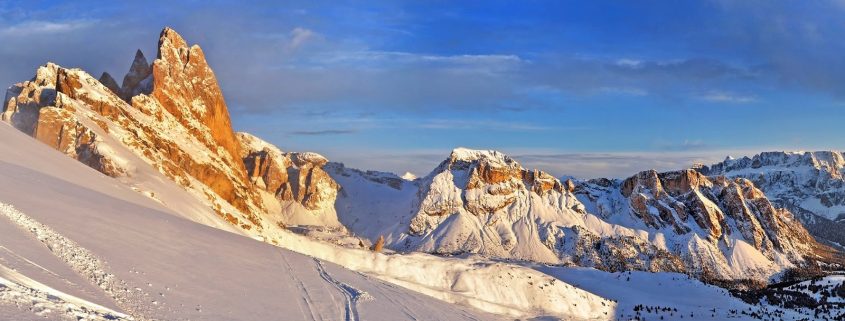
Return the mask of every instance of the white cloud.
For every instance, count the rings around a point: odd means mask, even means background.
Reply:
[[[328,64],[384,64],[388,63],[395,64],[412,64],[429,63],[440,64],[450,66],[480,66],[497,67],[501,69],[514,66],[514,65],[527,62],[516,55],[491,54],[477,55],[437,55],[418,53],[391,51],[365,50],[360,50],[356,51],[338,51],[316,55],[313,59],[313,63]]]
[[[703,100],[714,102],[735,103],[753,103],[758,101],[757,97],[753,96],[745,95],[741,95],[724,92],[710,92],[700,97]]]
[[[427,119],[429,120],[411,121],[409,125],[415,127],[429,129],[451,129],[478,130],[513,131],[544,131],[564,128],[556,128],[526,123],[513,122],[489,120],[471,120],[449,119]]]
[[[623,58],[624,59],[619,59],[616,61],[616,65],[621,66],[633,68],[637,68],[641,66],[643,62],[640,60],[631,59]]]
[[[644,96],[648,95],[648,91],[640,88],[632,87],[601,87],[598,91],[603,93],[614,94],[633,96]]]
[[[93,25],[96,21],[88,20],[79,20],[60,22],[40,21],[32,20],[0,28],[0,35],[7,36],[16,36],[23,37],[44,34],[56,34],[69,32],[88,27]]]
[[[549,172],[559,177],[564,176],[572,176],[584,179],[604,177],[611,178],[626,178],[644,170],[654,169],[660,171],[668,171],[688,168],[697,163],[708,165],[721,161],[728,155],[752,155],[760,151],[742,150],[710,150],[706,151],[684,152],[616,152],[556,153],[547,151],[531,152],[517,152],[511,155],[527,168],[535,168]]]
[[[287,49],[292,51],[297,49],[304,45],[308,41],[318,36],[318,34],[312,30],[300,27],[295,27],[290,33],[290,39],[287,44]]]

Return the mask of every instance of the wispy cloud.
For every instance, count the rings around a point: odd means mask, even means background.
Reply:
[[[348,129],[336,130],[332,129],[330,130],[325,130],[303,131],[296,131],[288,132],[289,135],[300,136],[314,136],[335,135],[341,135],[352,134],[357,132],[357,130]]]
[[[314,53],[295,61],[286,67],[313,67],[324,68],[332,66],[337,67],[360,69],[390,70],[401,69],[412,71],[406,68],[435,68],[446,70],[482,73],[493,75],[514,70],[524,64],[529,62],[513,54],[475,54],[443,55],[397,51],[361,50],[336,50],[332,51]]]
[[[307,42],[319,36],[320,35],[310,29],[299,27],[295,27],[290,33],[290,38],[286,46],[287,50],[291,51],[296,50],[302,46]]]
[[[712,164],[721,161],[728,155],[752,155],[760,152],[751,150],[717,150],[690,152],[563,152],[546,149],[529,150],[525,149],[501,150],[516,160],[525,168],[542,170],[558,177],[570,176],[582,179],[601,178],[627,178],[641,171],[651,169],[666,171],[688,168],[697,163]],[[427,174],[448,157],[450,149],[436,150],[381,151],[372,149],[365,152],[353,151],[345,152],[342,159],[334,158],[335,161],[345,162],[347,166],[401,173],[408,171],[421,176]]]
[[[625,178],[644,170],[653,169],[660,171],[667,171],[688,168],[697,163],[710,164],[723,160],[727,155],[736,154],[743,155],[747,154],[751,155],[755,151],[719,150],[710,150],[706,151],[686,152],[616,152],[598,153],[594,152],[582,153],[577,152],[569,153],[542,152],[536,153],[517,153],[512,156],[528,168],[537,168],[551,173],[559,177],[570,176],[585,179],[604,177],[611,178]]]
[[[686,139],[680,142],[672,142],[663,140],[659,141],[654,144],[657,149],[668,151],[695,151],[709,149],[715,149],[711,145],[700,139]]]
[[[601,87],[598,91],[602,93],[617,94],[623,95],[638,96],[644,96],[648,95],[648,91],[644,89],[633,87]]]
[[[432,129],[478,130],[513,131],[546,131],[556,129],[560,130],[568,128],[564,126],[553,127],[534,124],[517,122],[511,122],[492,120],[472,120],[450,119],[422,119],[420,120],[407,120],[408,125],[419,128]]]
[[[4,36],[29,37],[44,34],[50,34],[54,35],[73,31],[89,27],[97,22],[93,20],[78,20],[58,22],[48,21],[31,20],[16,24],[7,26],[0,28],[0,35]]]
[[[726,92],[716,91],[712,91],[700,96],[700,99],[707,101],[713,102],[730,103],[737,103],[742,104],[749,103],[753,103],[758,101],[758,97],[747,95],[740,95]]]

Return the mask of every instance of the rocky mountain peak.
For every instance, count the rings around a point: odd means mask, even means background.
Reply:
[[[138,48],[129,70],[123,79],[123,81],[119,91],[119,96],[125,101],[130,102],[131,98],[139,94],[148,94],[151,90],[151,85],[150,76],[152,72],[151,66],[141,50]]]
[[[517,162],[503,153],[493,150],[476,150],[460,147],[454,149],[446,161],[453,164],[458,162],[467,163],[481,162],[498,167],[509,167],[520,166]]]
[[[256,186],[272,194],[280,201],[295,201],[310,210],[329,210],[333,208],[339,186],[323,169],[328,161],[324,156],[311,152],[293,153],[284,153],[277,147],[251,134],[239,132],[237,136],[241,146],[243,160],[251,182]]]
[[[238,159],[240,147],[232,129],[230,118],[224,98],[214,74],[208,64],[200,47],[196,45],[189,47],[182,37],[171,28],[164,28],[159,39],[158,58],[152,63],[152,89],[150,95],[158,101],[162,107],[193,130],[204,144],[214,151],[220,146],[228,155],[221,155],[230,161],[231,166],[239,169],[243,168]]]
[[[294,164],[298,167],[306,167],[310,166],[319,167],[323,167],[328,161],[325,157],[319,154],[312,152],[296,152],[294,153],[290,153],[290,157]]]
[[[635,175],[623,181],[621,191],[622,195],[629,198],[635,191],[640,186],[645,189],[650,191],[655,194],[655,196],[659,195],[664,191],[656,170],[647,170],[638,173]]]
[[[132,185],[153,198],[164,191],[148,185],[151,175],[160,175],[185,189],[208,207],[200,208],[191,206],[188,216],[202,222],[217,222],[254,235],[267,236],[264,232],[292,222],[280,211],[290,211],[293,207],[302,217],[314,218],[301,224],[339,225],[333,206],[339,187],[321,168],[327,161],[324,157],[311,153],[283,153],[273,146],[262,141],[258,150],[249,147],[244,153],[231,127],[228,111],[217,81],[198,46],[189,47],[178,33],[167,27],[161,34],[158,58],[150,66],[142,52],[138,51],[124,80],[125,87],[118,90],[114,79],[106,73],[99,80],[78,69],[69,69],[50,63],[39,68],[32,80],[16,84],[8,90],[1,118],[27,134],[105,174]],[[263,194],[274,186],[286,185],[277,202]],[[251,166],[247,173],[245,162]]]
[[[497,184],[509,184],[513,186],[523,186],[540,195],[551,190],[555,190],[561,193],[567,192],[562,183],[554,176],[539,170],[530,170],[523,167],[516,160],[501,152],[493,150],[476,150],[464,148],[455,148],[450,155],[432,174],[441,173],[445,171],[455,171],[463,173],[457,176],[467,177],[466,185],[458,187],[469,189],[474,189]]]
[[[157,58],[160,59],[164,58],[166,55],[175,53],[178,55],[180,51],[188,47],[187,43],[182,36],[173,29],[169,27],[164,27],[160,34],[158,46],[159,51],[158,52]]]
[[[114,93],[118,95],[120,94],[120,88],[115,79],[107,72],[103,72],[98,80],[101,83]]]

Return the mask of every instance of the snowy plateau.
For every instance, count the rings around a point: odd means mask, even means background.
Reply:
[[[223,94],[200,46],[188,44],[175,30],[166,27],[159,36],[157,56],[152,62],[139,50],[121,84],[105,72],[97,79],[83,70],[47,63],[36,70],[33,78],[8,87],[0,121],[0,320],[740,320],[840,320],[845,318],[844,230],[829,227],[845,219],[845,161],[841,152],[770,153],[672,172],[642,171],[624,179],[561,179],[540,170],[525,168],[515,159],[496,151],[455,148],[428,175],[397,174],[355,169],[312,152],[288,152],[249,133],[233,131]]]

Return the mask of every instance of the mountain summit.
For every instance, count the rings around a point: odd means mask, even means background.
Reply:
[[[271,175],[246,166],[255,166],[256,152],[233,132],[226,103],[215,76],[199,46],[190,46],[174,29],[166,28],[160,34],[157,58],[150,65],[140,50],[136,54],[119,90],[111,75],[105,74],[98,80],[81,70],[65,68],[52,63],[40,67],[32,80],[16,84],[8,90],[1,118],[24,132],[103,173],[116,178],[165,205],[189,207],[175,211],[195,221],[271,240],[279,226],[299,222],[298,217],[329,217],[318,221],[339,226],[332,207],[338,186],[326,175],[320,175],[320,168],[326,161],[315,161],[307,154],[286,157],[300,161],[300,165],[280,167],[275,178],[290,188],[291,197],[280,195],[253,179],[254,175]],[[174,193],[173,184],[180,186],[185,192]],[[194,199],[193,205],[185,205],[184,199]],[[261,142],[271,150],[279,150],[265,142]]]

